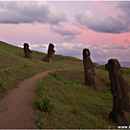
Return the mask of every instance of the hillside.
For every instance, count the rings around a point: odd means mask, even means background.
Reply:
[[[84,70],[82,69],[76,70],[72,70],[61,72],[50,73],[50,74],[39,82],[35,90],[36,95],[33,103],[35,110],[37,114],[37,118],[34,119],[36,124],[38,128],[44,128],[42,129],[51,128],[65,128],[69,129],[75,128],[79,129],[83,128],[87,129],[91,128],[92,129],[98,129],[105,128],[103,129],[113,128],[117,128],[118,124],[114,123],[107,118],[109,114],[112,109],[112,96],[111,92],[109,76],[107,71],[104,66],[98,66],[95,68],[96,74],[96,79],[97,91],[92,91],[89,87],[84,85]],[[44,62],[42,60],[46,54],[35,51],[33,51],[32,55],[32,59],[27,59],[23,57],[23,49],[18,47],[13,46],[3,42],[0,42],[0,56],[1,54],[0,63],[0,97],[6,96],[6,94],[9,90],[13,90],[13,88],[17,87],[18,83],[29,77],[33,76],[38,73],[42,71],[57,69],[62,68],[83,67],[82,60],[71,57],[55,55],[54,59],[54,63],[50,63]],[[129,86],[130,86],[130,68],[125,68],[125,66],[122,70],[123,76]],[[40,106],[46,112],[36,109]],[[45,106],[42,106],[42,101],[46,102],[46,111]],[[129,115],[129,125],[130,123],[130,113]],[[129,88],[130,92],[130,87]]]
[[[65,68],[82,66],[81,61],[81,60],[71,57],[61,56],[56,54],[54,59],[55,59],[53,64],[47,63],[42,61],[42,60],[46,55],[45,53],[41,53],[36,51],[32,51],[32,59],[27,59],[23,57],[23,49],[0,41],[0,79],[0,96],[2,96],[4,91],[5,92],[7,91],[5,90],[11,89],[18,86],[17,85],[17,84],[24,79],[29,77],[33,75],[42,71],[55,69],[60,68]]]
[[[112,102],[113,97],[111,93],[111,90],[109,76],[104,66],[99,66],[101,67],[95,68],[97,80],[96,78],[97,90],[98,91],[94,91],[84,85],[84,73],[83,69],[79,70],[68,71],[64,72],[60,72],[52,73],[48,76],[39,82],[39,83],[35,91],[36,91],[36,97],[34,101],[35,106],[39,106],[40,105],[43,111],[45,109],[42,105],[42,102],[46,102],[47,99],[47,104],[48,112],[43,112],[36,109],[38,117],[39,118],[35,119],[36,123],[39,128],[48,128],[50,129],[55,128],[62,129],[60,128],[73,129],[105,129],[112,128],[117,129],[118,125],[118,124],[114,123],[108,119],[108,116],[112,109],[113,105],[113,100]],[[129,86],[129,92],[130,92],[130,68],[122,68],[122,72],[124,72],[124,77],[126,80]],[[130,123],[130,113],[129,115],[129,125]],[[53,109],[51,109],[51,107],[53,103]],[[51,110],[51,114],[49,110],[50,108]],[[129,93],[129,97],[130,97],[130,93]]]

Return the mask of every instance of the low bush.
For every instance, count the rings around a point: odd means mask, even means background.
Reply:
[[[49,112],[49,113],[53,110],[54,106],[53,102],[52,104],[49,97],[45,97],[47,98],[37,98],[34,100],[34,104],[37,108],[38,109],[44,112]]]
[[[4,80],[0,79],[0,92],[4,92],[8,89],[4,86]]]

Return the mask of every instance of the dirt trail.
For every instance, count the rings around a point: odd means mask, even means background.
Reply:
[[[63,71],[78,69],[82,68],[80,67],[77,68],[61,69],[46,71],[38,74],[33,77],[26,79],[18,85],[18,88],[16,88],[8,93],[2,101],[0,101],[0,129],[33,129],[37,128],[37,127],[33,119],[34,118],[36,118],[36,115],[34,110],[33,109],[33,104],[32,104],[35,97],[35,93],[34,91],[37,85],[38,81],[42,78],[43,78],[49,74],[50,72]]]

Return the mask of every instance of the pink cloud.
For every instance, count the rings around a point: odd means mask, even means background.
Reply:
[[[101,12],[104,12],[105,15],[104,16],[107,16],[108,15],[108,16],[111,16],[112,15],[113,17],[117,17],[122,12],[119,10],[118,11],[116,10],[117,8],[116,7],[117,7],[118,3],[113,1],[106,1],[106,2],[105,1],[103,2],[103,1],[94,1],[94,2],[97,6],[99,8],[99,10],[101,10]],[[116,9],[115,8],[116,8]]]

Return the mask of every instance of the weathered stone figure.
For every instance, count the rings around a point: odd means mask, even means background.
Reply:
[[[53,62],[55,50],[54,51],[54,46],[51,42],[48,47],[48,52],[46,53],[48,53],[46,57],[44,57],[43,61],[48,62]]]
[[[90,53],[89,49],[86,49],[86,47],[83,51],[83,59],[84,69],[85,81],[85,85],[91,86],[95,91],[96,88],[96,76],[94,68],[95,67],[90,57]]]
[[[32,52],[29,48],[29,47],[28,43],[25,43],[23,44],[24,46],[23,50],[24,49],[25,58],[27,58],[31,59],[31,54]]]
[[[127,85],[123,77],[122,76],[121,70],[120,72],[121,67],[117,59],[111,59],[107,62],[109,63],[105,65],[106,68],[109,72],[109,76],[111,83],[111,92],[113,95],[113,108],[109,115],[109,119],[112,120],[120,125],[128,125],[128,113],[130,110],[129,95],[128,97]]]

